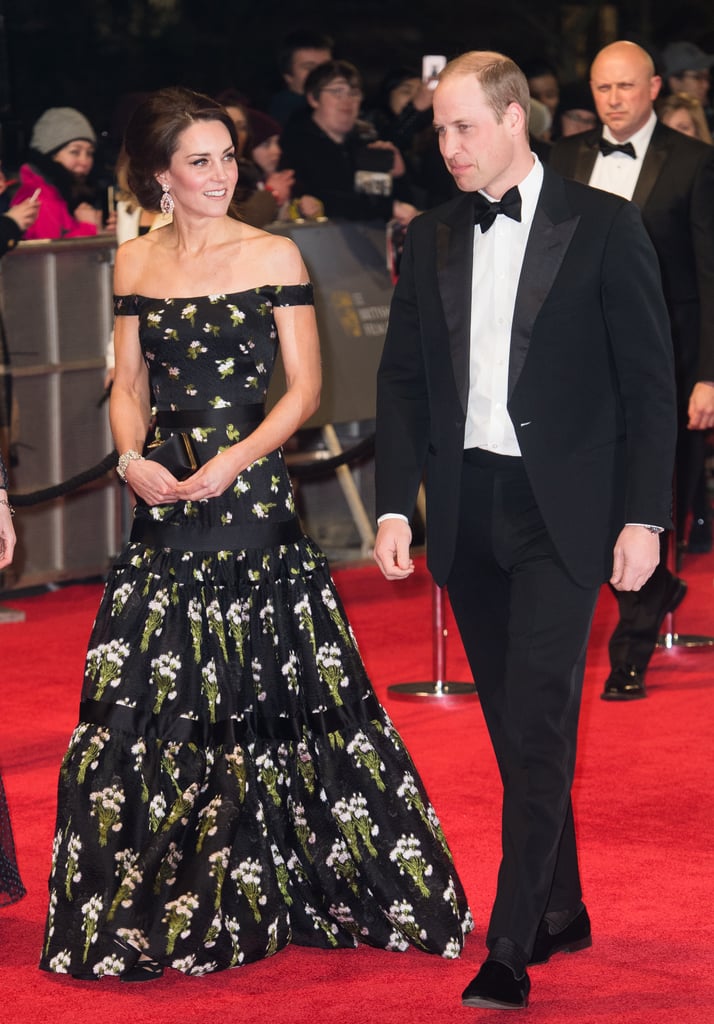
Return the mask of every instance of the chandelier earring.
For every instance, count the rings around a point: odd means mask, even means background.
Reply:
[[[168,216],[173,215],[174,207],[174,201],[169,191],[169,185],[165,182],[161,184],[162,190],[162,194],[160,202],[160,208],[163,215]]]

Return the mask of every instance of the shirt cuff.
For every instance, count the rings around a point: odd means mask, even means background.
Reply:
[[[404,515],[399,513],[385,513],[377,518],[377,524],[380,525],[384,521],[390,519],[398,519],[408,524],[409,522],[408,518]]]
[[[664,528],[660,526],[650,525],[652,524],[636,523],[626,523],[627,526],[640,526],[648,530],[652,533],[658,534],[664,532]]]

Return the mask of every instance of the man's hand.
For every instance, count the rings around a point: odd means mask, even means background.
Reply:
[[[689,400],[688,411],[688,430],[702,430],[714,426],[714,382],[701,381],[695,384]]]
[[[651,532],[643,526],[627,525],[622,530],[616,542],[614,549],[613,570],[610,582],[617,591],[639,591],[651,576],[659,561],[660,555],[660,546],[659,535]]]
[[[378,528],[374,551],[374,557],[385,577],[389,580],[403,579],[414,573],[414,564],[409,554],[409,549],[412,537],[411,529],[408,523],[399,518],[389,518],[382,521]]]

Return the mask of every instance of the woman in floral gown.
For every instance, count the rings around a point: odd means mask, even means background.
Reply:
[[[127,131],[131,187],[144,208],[173,205],[173,223],[119,248],[116,265],[116,374],[111,401],[111,424],[124,476],[137,501],[131,539],[112,569],[90,640],[79,719],[62,766],[42,968],[86,979],[118,974],[127,981],[154,978],[166,967],[201,975],[270,956],[290,942],[333,949],[364,943],[398,951],[413,946],[449,958],[458,956],[472,920],[438,820],[399,736],[373,694],[323,555],[299,528],[281,446],[317,408],[321,377],[311,284],[295,244],[226,217],[237,176],[233,122],[219,105],[187,90],[162,90],[140,105]],[[156,440],[189,432],[201,467],[181,483],[164,466],[141,456],[154,402]],[[262,407],[279,342],[286,375],[287,391],[266,416]]]

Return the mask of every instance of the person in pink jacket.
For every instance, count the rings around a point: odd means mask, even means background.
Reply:
[[[27,161],[20,169],[20,184],[12,199],[11,207],[32,196],[40,199],[40,209],[36,221],[26,232],[25,239],[68,239],[95,235],[103,229],[101,211],[92,206],[86,180],[93,166],[96,135],[89,121],[76,109],[69,107],[57,107],[46,110],[34,124]]]

